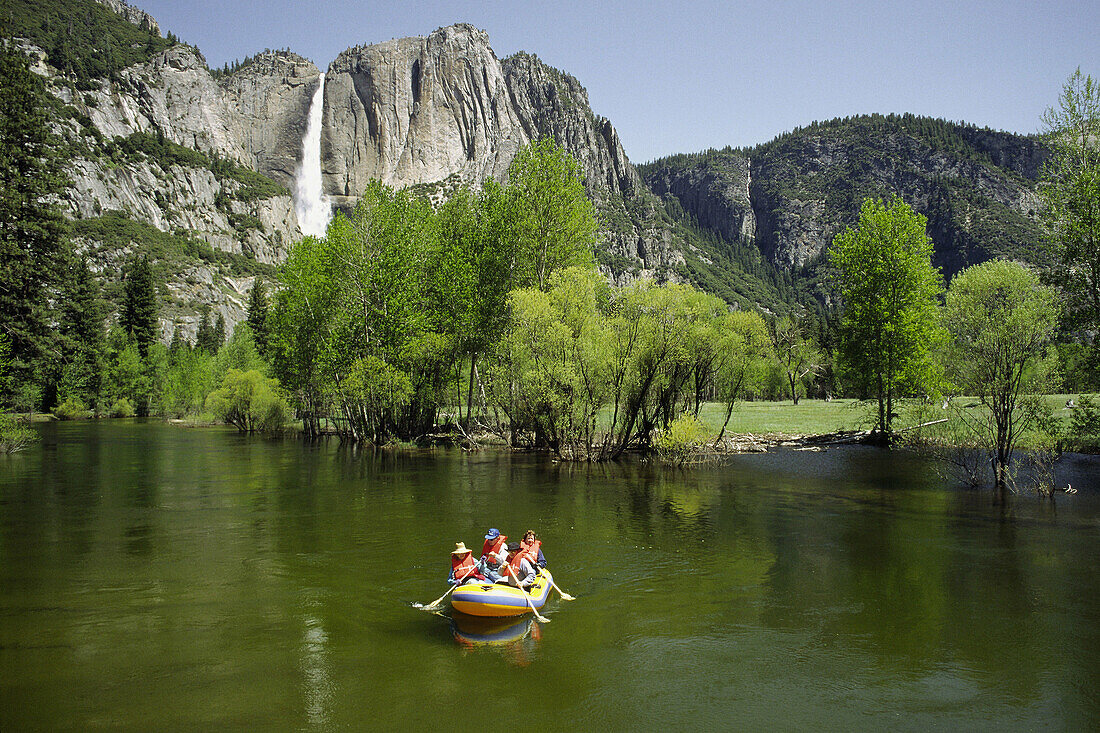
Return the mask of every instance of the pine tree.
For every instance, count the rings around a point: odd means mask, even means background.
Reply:
[[[211,353],[215,355],[225,342],[226,336],[226,323],[223,315],[219,310],[212,333],[212,346]]]
[[[157,333],[157,297],[151,268],[147,256],[144,255],[133,263],[125,282],[123,306],[119,321],[122,328],[135,339],[142,357],[147,356],[149,346],[155,341]]]
[[[258,351],[262,355],[266,357],[267,345],[267,323],[268,305],[264,285],[261,279],[257,276],[249,293],[247,316],[247,321],[253,333],[253,337]]]
[[[91,405],[98,399],[106,366],[106,348],[104,324],[104,308],[100,295],[100,286],[89,268],[85,257],[73,262],[69,275],[63,284],[59,300],[59,330],[62,338],[65,367],[62,372],[70,375],[70,390],[75,386],[77,396],[87,404]]]
[[[61,141],[51,133],[48,108],[44,102],[46,93],[40,79],[29,70],[28,59],[4,39],[0,39],[0,164],[0,330],[9,338],[12,385],[30,382],[53,337],[47,312],[47,290],[58,281],[60,255],[65,247],[63,221],[51,201],[65,190],[67,183],[62,173]],[[0,399],[11,400],[11,392],[5,392]]]
[[[204,305],[202,309],[199,323],[197,329],[195,344],[195,349],[211,355],[216,352],[216,347],[214,344],[214,335],[209,316],[210,310],[209,305]]]

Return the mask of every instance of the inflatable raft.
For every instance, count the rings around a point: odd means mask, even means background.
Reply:
[[[535,609],[541,609],[549,595],[553,580],[548,570],[543,569],[536,577],[536,581],[527,593],[529,601],[524,598],[524,591],[508,585],[484,583],[469,583],[459,587],[452,593],[451,604],[455,610],[472,616],[491,617],[503,617],[518,616],[532,612],[532,604]]]

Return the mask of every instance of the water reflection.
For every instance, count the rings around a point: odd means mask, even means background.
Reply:
[[[494,648],[503,652],[506,659],[512,664],[518,666],[528,666],[536,657],[542,633],[540,624],[531,616],[507,618],[488,618],[453,612],[451,620],[451,631],[456,642],[465,649]]]
[[[302,682],[306,716],[310,727],[317,730],[327,729],[328,710],[333,692],[333,687],[327,649],[328,637],[320,618],[308,614],[302,618],[303,628],[300,661],[303,682]]]

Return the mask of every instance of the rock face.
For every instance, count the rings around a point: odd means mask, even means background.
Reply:
[[[216,83],[196,49],[177,44],[80,92],[46,63],[36,63],[35,70],[46,78],[48,88],[70,110],[60,130],[78,152],[67,172],[71,184],[63,205],[71,219],[106,223],[85,228],[77,243],[84,252],[94,253],[93,267],[107,282],[119,276],[124,259],[152,247],[168,276],[169,301],[162,303],[162,332],[167,340],[176,326],[193,335],[198,309],[206,304],[224,315],[230,328],[245,316],[242,294],[252,282],[251,272],[272,272],[301,234],[290,195],[273,186],[256,194],[239,175],[218,169],[217,160],[232,160],[237,170],[255,169],[285,184],[293,179],[311,92],[320,74],[312,63],[290,54],[261,54],[252,65]],[[203,153],[184,160],[163,159],[150,152],[123,154],[119,149],[137,133]],[[103,2],[129,21],[160,32],[152,18],[125,3]],[[170,245],[150,243],[151,231],[165,234]],[[39,49],[28,49],[36,59],[45,57]]]
[[[75,95],[70,88],[59,87],[57,93],[62,100],[74,106],[89,117],[104,137],[124,137],[136,132],[154,133],[158,131],[174,143],[248,164],[254,162],[239,138],[240,124],[218,85],[214,81],[198,53],[188,46],[177,44],[156,55],[147,63],[124,69],[116,81],[101,80],[99,89]]]
[[[293,188],[302,150],[302,140],[305,133],[312,96],[319,82],[320,72],[312,62],[291,52],[273,51],[257,55],[249,65],[219,81],[227,104],[233,112],[234,132],[256,169],[286,187]]]
[[[858,220],[859,209],[864,197],[886,198],[896,194],[928,218],[928,231],[935,245],[935,260],[949,277],[966,266],[998,256],[1033,259],[1040,234],[1035,216],[1039,204],[1034,185],[1047,153],[1037,139],[908,115],[885,117],[877,116],[831,121],[790,133],[751,150],[725,150],[673,157],[644,166],[645,181],[660,195],[682,207],[704,227],[731,241],[751,241],[778,268],[794,273],[820,262],[835,235]]]
[[[602,250],[632,262],[632,273],[670,277],[681,258],[659,221],[660,203],[648,192],[627,158],[611,123],[592,114],[585,89],[574,78],[542,63],[534,56],[521,54],[499,61],[485,32],[464,23],[439,29],[426,37],[408,38],[345,50],[330,66],[325,80],[322,146],[325,191],[344,209],[353,208],[360,192],[375,178],[395,187],[436,184],[441,188],[465,183],[476,186],[487,176],[503,181],[517,151],[536,138],[549,135],[582,164],[588,191],[602,214],[611,214],[617,224],[607,232]]]
[[[465,182],[476,182],[487,176],[502,177],[514,153],[528,141],[511,106],[500,63],[489,46],[487,34],[467,24],[439,29],[426,38],[406,38],[344,51],[332,62],[326,75],[324,126],[322,134],[323,166],[326,191],[352,202],[374,177],[393,187],[439,182],[455,174]]]

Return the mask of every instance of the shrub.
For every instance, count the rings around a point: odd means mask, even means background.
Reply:
[[[0,453],[12,453],[23,449],[31,442],[37,439],[37,433],[25,425],[18,423],[13,416],[0,412]]]
[[[53,409],[53,413],[59,420],[72,420],[85,419],[90,417],[90,412],[84,402],[78,397],[74,396],[70,396],[61,404]]]
[[[135,407],[128,398],[123,397],[116,401],[110,408],[109,413],[111,417],[120,418],[126,418],[133,417],[136,413]]]
[[[654,443],[655,448],[659,456],[680,465],[684,463],[693,455],[700,453],[703,447],[707,434],[705,426],[691,414],[684,414],[672,421],[667,430],[661,432]]]
[[[240,432],[256,432],[275,433],[283,430],[289,415],[289,409],[278,389],[278,383],[256,370],[243,371],[236,369],[228,369],[221,386],[207,397],[206,406],[219,420],[235,425]]]

